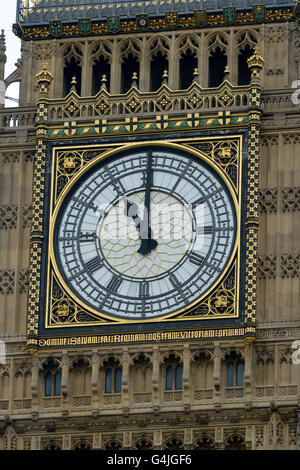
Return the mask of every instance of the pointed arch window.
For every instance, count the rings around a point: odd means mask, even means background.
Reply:
[[[189,88],[189,87],[192,83],[194,78],[194,70],[199,68],[198,67],[198,61],[194,51],[193,53],[190,49],[186,49],[188,50],[181,56],[180,61],[180,87],[178,87],[182,90]]]
[[[170,356],[170,357],[166,359],[165,374],[165,389],[166,391],[173,390],[181,390],[182,388],[182,370],[183,372],[182,366],[179,362],[179,359],[177,358],[173,355]]]
[[[225,68],[227,64],[227,57],[225,51],[218,46],[210,53],[209,60],[209,87],[219,87],[224,80],[225,74]]]
[[[246,85],[250,84],[251,78],[251,72],[248,66],[247,60],[253,55],[254,51],[254,50],[251,46],[247,44],[242,50],[240,50],[238,57],[238,84],[239,86]]]
[[[107,366],[108,366],[105,370],[105,382],[104,387],[105,393],[109,394],[112,393],[121,393],[122,389],[122,368],[118,367],[118,363],[112,359],[111,359],[107,361]]]
[[[127,91],[131,88],[132,84],[132,78],[134,73],[136,73],[138,78],[139,76],[140,66],[138,58],[131,53],[126,57],[124,58],[121,67],[121,93],[127,93]]]
[[[163,75],[166,69],[168,72],[169,63],[168,65],[168,60],[165,56],[161,51],[158,51],[156,55],[152,57],[150,65],[150,91],[157,91],[160,87],[162,85],[163,79]]]
[[[241,356],[234,351],[232,351],[226,358],[226,387],[243,387],[244,383],[244,361]]]
[[[107,76],[106,77],[106,86],[108,93],[110,90],[110,84],[111,68],[110,63],[108,57],[101,56],[96,60],[94,61],[92,69],[92,95],[96,95],[99,91],[101,87],[103,75]]]
[[[52,374],[51,372],[47,372],[45,376],[45,396],[52,396]]]

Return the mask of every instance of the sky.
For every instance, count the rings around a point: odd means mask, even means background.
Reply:
[[[15,36],[12,32],[12,26],[16,19],[16,0],[0,0],[0,9],[1,13],[0,18],[0,31],[4,30],[6,38],[6,52],[7,60],[5,68],[5,77],[11,74],[15,69],[15,64],[17,61],[17,59],[21,57],[20,49],[21,43],[20,39]],[[6,90],[6,95],[11,97],[18,98],[18,84],[13,84]],[[5,107],[14,107],[18,105],[10,100],[6,100]]]

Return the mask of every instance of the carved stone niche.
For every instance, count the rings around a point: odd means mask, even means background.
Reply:
[[[259,191],[259,211],[261,214],[266,213],[270,214],[271,213],[275,213],[277,210],[277,188],[261,188]]]
[[[0,294],[10,294],[14,292],[15,271],[14,269],[0,269]]]
[[[299,277],[300,271],[300,254],[285,254],[281,255],[281,276],[284,278],[292,278]]]
[[[0,229],[5,230],[11,229],[15,229],[17,227],[17,223],[18,209],[17,205],[12,204],[10,205],[4,205],[0,206]]]
[[[300,209],[300,187],[284,187],[281,192],[282,208],[283,212],[290,212],[299,211]]]
[[[258,279],[271,279],[276,277],[276,255],[260,255],[258,259]]]

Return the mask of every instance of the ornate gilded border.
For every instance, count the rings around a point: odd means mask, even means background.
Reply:
[[[109,29],[108,20],[112,17],[105,18],[101,21],[93,21],[91,31],[86,34],[90,36],[128,33],[170,31],[175,29],[199,29],[199,27],[221,27],[228,26],[228,22],[225,15],[218,12],[214,13],[207,13],[205,21],[200,25],[197,15],[193,14],[184,15],[171,11],[165,13],[165,17],[149,18],[147,29],[140,27],[137,18],[120,20],[118,31],[113,32]],[[50,31],[49,24],[39,25],[34,25],[26,24],[24,20],[13,25],[13,30],[15,34],[24,40],[43,40],[54,38]],[[295,20],[294,11],[291,7],[283,7],[279,8],[266,8],[266,13],[263,21],[269,23]],[[253,8],[248,11],[236,11],[235,19],[229,25],[261,24],[262,20],[258,21],[254,14]],[[77,19],[75,24],[63,24],[61,30],[60,38],[63,39],[84,36],[80,31]],[[62,4],[61,12],[64,8]],[[207,10],[198,10],[202,12]]]
[[[99,155],[91,161],[83,156],[80,161],[79,154],[87,156],[88,146],[81,147],[77,146],[54,147],[52,151],[52,178],[51,191],[52,195],[50,207],[49,238],[47,286],[55,290],[55,294],[53,298],[53,290],[46,293],[49,301],[46,306],[46,328],[60,328],[96,325],[123,324],[153,323],[153,320],[119,320],[91,309],[77,299],[64,282],[59,272],[54,255],[52,241],[56,215],[72,187],[87,171],[101,160],[121,151],[134,149],[139,146],[152,145],[154,144],[187,152],[208,162],[215,170],[227,185],[235,203],[237,215],[237,238],[234,250],[222,277],[215,284],[203,297],[203,301],[199,307],[200,298],[191,306],[188,314],[186,310],[163,316],[158,319],[161,323],[169,321],[196,320],[235,318],[239,316],[239,276],[241,205],[242,136],[232,136],[228,138],[211,136],[194,139],[188,139],[188,148],[184,139],[175,139],[164,141],[145,141],[133,144],[120,143],[114,150],[103,152],[103,148],[95,146],[90,147],[90,152]],[[57,180],[64,177],[65,185],[57,199]],[[206,154],[197,148],[202,143],[214,147]],[[235,177],[233,178],[234,171],[230,171],[231,179],[227,172],[229,168],[235,168]],[[66,160],[67,168],[62,176],[63,164]],[[76,165],[70,171],[69,165]],[[65,159],[75,158],[71,162]],[[75,172],[78,165],[79,172]]]

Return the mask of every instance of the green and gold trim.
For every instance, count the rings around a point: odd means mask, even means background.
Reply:
[[[53,27],[53,24],[30,25],[26,16],[23,21],[14,24],[13,29],[14,33],[23,40],[40,40],[53,39],[53,37],[66,38],[81,37],[85,34],[91,36],[107,35],[127,33],[148,32],[168,31],[176,29],[197,29],[201,27],[221,27],[235,25],[248,25],[261,24],[263,21],[268,23],[281,22],[296,20],[294,13],[294,9],[289,7],[283,7],[279,8],[264,8],[264,16],[256,9],[250,9],[246,11],[236,11],[234,8],[234,15],[231,11],[209,13],[204,10],[199,10],[187,15],[181,14],[175,11],[166,12],[164,17],[159,17],[155,18],[149,17],[146,28],[141,26],[137,18],[127,19],[122,19],[118,16],[105,18],[101,21],[91,21],[91,29],[87,28],[83,29],[78,22],[63,24],[62,22],[61,28]],[[59,18],[64,10],[71,8],[62,5],[59,9],[58,16]],[[44,7],[36,10],[38,14],[42,15],[48,11]]]

